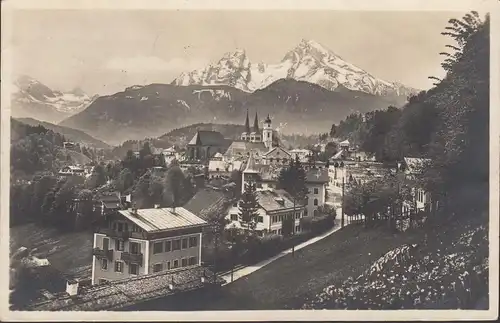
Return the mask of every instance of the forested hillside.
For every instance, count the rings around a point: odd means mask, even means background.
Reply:
[[[433,88],[410,98],[409,103],[401,109],[391,108],[362,114],[353,114],[338,124],[332,126],[331,135],[344,139],[349,138],[364,150],[374,154],[382,161],[396,161],[408,156],[429,158],[433,160],[433,164],[426,177],[429,188],[444,193],[458,184],[488,181],[489,139],[489,16],[483,22],[476,13],[471,13],[461,20],[451,19],[450,24],[442,34],[451,38],[455,42],[447,46],[449,52],[440,53],[446,58],[441,66],[448,72],[443,80],[435,79],[436,83]]]

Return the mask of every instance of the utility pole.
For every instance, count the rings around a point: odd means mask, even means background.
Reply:
[[[341,213],[341,228],[345,227],[344,226],[344,202],[345,184],[345,178],[343,175],[342,180],[342,190]]]

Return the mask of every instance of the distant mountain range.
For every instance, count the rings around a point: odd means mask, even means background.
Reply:
[[[257,111],[262,121],[268,113],[274,121],[273,127],[279,127],[284,134],[293,132],[308,134],[328,131],[332,123],[340,121],[353,112],[364,112],[386,108],[390,105],[400,106],[406,102],[406,97],[398,96],[379,96],[359,91],[353,91],[341,86],[332,91],[311,83],[287,79],[277,81],[264,88],[251,93],[227,86],[201,86],[197,85],[183,86],[164,84],[153,84],[145,86],[134,86],[113,95],[100,97],[85,110],[62,121],[60,125],[81,130],[110,144],[118,144],[127,140],[149,137],[157,137],[175,128],[202,122],[243,124],[247,108],[252,116]]]
[[[295,48],[286,53],[282,60],[278,64],[252,63],[244,50],[238,50],[234,52],[225,54],[217,63],[211,64],[203,69],[183,73],[171,83],[175,85],[201,85],[205,86],[222,85],[234,87],[243,91],[252,92],[266,87],[280,79],[291,79],[316,84],[330,90],[334,90],[341,86],[354,91],[359,91],[375,95],[407,96],[419,91],[396,82],[390,82],[377,78],[364,70],[346,61],[329,49],[315,41],[309,40],[302,40]]]
[[[57,123],[66,118],[72,115],[82,111],[91,104],[96,97],[91,97],[78,88],[65,93],[51,89],[47,86],[35,79],[25,75],[17,78],[14,83],[11,100],[12,106],[12,117],[21,118],[25,117],[53,123]]]
[[[88,146],[96,148],[110,148],[110,146],[104,142],[100,140],[96,139],[84,132],[79,130],[57,125],[47,122],[41,121],[31,118],[17,118],[16,121],[32,126],[37,126],[39,125],[45,128],[54,132],[62,134],[67,140]]]
[[[54,113],[62,119],[62,113],[69,117],[59,122],[61,126],[78,129],[114,146],[128,140],[138,140],[160,136],[174,129],[196,123],[243,124],[247,109],[252,115],[257,111],[262,121],[269,113],[276,127],[283,133],[296,133],[309,134],[328,131],[332,124],[355,112],[365,113],[373,110],[386,108],[390,105],[401,106],[405,104],[408,96],[419,91],[394,82],[384,81],[345,61],[332,51],[313,41],[302,40],[297,47],[287,53],[281,62],[273,65],[261,63],[256,65],[251,63],[243,49],[224,55],[222,59],[202,70],[182,74],[170,84],[152,84],[144,86],[132,86],[118,93],[93,99],[81,93],[73,93],[75,105],[54,103],[68,95],[52,91],[38,82],[28,79],[23,87],[19,100],[28,100],[32,118],[42,120],[55,119]]]

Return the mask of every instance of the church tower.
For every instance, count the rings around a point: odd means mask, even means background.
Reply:
[[[254,153],[253,151],[250,151],[249,156],[246,167],[242,173],[242,193],[244,192],[246,183],[251,182],[257,182],[259,179],[259,174],[260,174],[257,168],[253,157]]]
[[[248,109],[247,112],[245,124],[245,129],[243,133],[241,135],[241,140],[245,141],[249,141],[250,139],[250,133],[251,133],[249,124],[249,120]]]
[[[272,148],[273,138],[273,132],[271,124],[271,120],[269,114],[268,115],[264,122],[264,126],[262,136],[263,134],[263,141],[266,148],[270,149]]]
[[[251,134],[250,135],[250,141],[253,142],[260,142],[262,141],[261,134],[259,127],[258,117],[257,112],[256,112],[254,120],[253,130]]]

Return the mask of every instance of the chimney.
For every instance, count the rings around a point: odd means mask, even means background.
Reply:
[[[137,211],[138,211],[136,206],[132,206],[130,214],[131,213],[133,215],[137,215]]]
[[[79,282],[77,280],[69,279],[67,282],[66,289],[66,293],[70,296],[76,296],[78,293],[79,286]]]
[[[159,209],[160,208],[160,204],[155,204],[154,207],[155,209]]]

